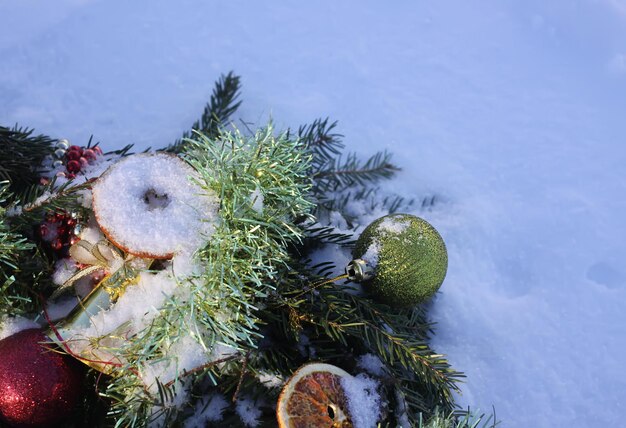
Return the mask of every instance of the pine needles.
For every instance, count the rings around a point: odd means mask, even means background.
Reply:
[[[232,115],[239,107],[241,103],[240,96],[240,91],[241,87],[240,78],[231,71],[227,74],[220,77],[216,83],[212,94],[208,103],[205,107],[200,119],[193,123],[190,131],[184,131],[182,139],[178,140],[167,148],[166,151],[176,153],[182,153],[185,149],[185,140],[192,138],[194,132],[199,132],[207,137],[212,139],[220,136],[220,128],[224,126]]]
[[[367,185],[379,180],[391,178],[399,169],[390,162],[391,157],[388,153],[382,152],[377,153],[362,163],[356,153],[349,153],[344,161],[342,155],[344,145],[341,140],[343,136],[335,132],[337,122],[331,122],[327,119],[316,119],[311,125],[301,126],[298,131],[298,137],[306,146],[313,156],[311,167],[311,173],[314,183],[313,193],[317,195],[329,192],[339,192],[351,188]]]
[[[0,126],[0,181],[9,181],[9,191],[15,194],[20,194],[29,187],[38,183],[40,175],[40,167],[45,156],[51,155],[53,144],[57,141],[44,135],[33,135],[33,129],[21,128],[16,125],[12,128]]]

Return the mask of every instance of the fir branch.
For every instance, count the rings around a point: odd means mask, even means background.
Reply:
[[[22,235],[9,226],[4,206],[8,198],[8,182],[0,182],[0,315],[15,315],[27,313],[39,308],[39,300],[32,297],[40,288],[49,283],[49,279],[43,274],[48,270],[44,267],[43,259],[33,244]]]
[[[316,119],[312,124],[300,126],[297,133],[298,137],[311,153],[313,157],[311,163],[311,175],[314,180],[313,192],[316,197],[320,197],[329,192],[335,192],[358,186],[363,186],[384,179],[390,178],[400,169],[391,163],[391,156],[385,152],[380,152],[374,155],[362,164],[356,153],[350,153],[344,162],[341,158],[344,147],[342,140],[343,135],[334,132],[338,122],[330,122],[328,118],[323,119]]]
[[[312,124],[300,126],[297,133],[298,139],[303,143],[313,156],[311,164],[313,173],[321,171],[326,164],[340,155],[345,146],[342,141],[343,135],[334,132],[338,122],[329,122],[329,118],[323,119],[316,119]]]
[[[225,75],[222,75],[216,83],[209,102],[205,107],[200,119],[193,123],[190,131],[185,131],[182,138],[178,140],[167,148],[166,151],[176,153],[182,153],[185,149],[185,140],[193,137],[194,131],[199,132],[211,139],[216,139],[220,134],[220,128],[224,126],[241,104],[240,95],[241,86],[240,77],[235,75],[232,71]]]
[[[323,226],[318,223],[314,223],[314,224],[306,226],[305,231],[306,229],[307,234],[304,248],[329,244],[350,247],[354,245],[355,239],[352,234],[338,232],[336,228],[329,226]]]
[[[88,182],[76,186],[72,180],[66,182],[61,185],[57,185],[56,180],[54,179],[45,185],[34,185],[26,189],[16,203],[21,204],[14,215],[10,218],[10,222],[13,229],[22,233],[28,236],[32,235],[32,226],[41,223],[47,213],[54,212],[71,212],[84,219],[88,218],[87,209],[83,206],[82,195],[85,191],[89,191],[92,183]]]
[[[44,186],[37,186],[31,190],[28,194],[30,201],[23,201],[22,213],[38,212],[43,210],[48,211],[62,210],[67,212],[69,204],[73,203],[76,204],[77,193],[91,188],[90,182],[74,186],[72,181],[68,181],[61,186],[57,186],[54,180]]]
[[[33,248],[32,244],[27,243],[25,238],[17,234],[12,233],[6,221],[6,209],[2,207],[9,197],[8,189],[9,185],[9,181],[0,181],[0,267],[13,269],[14,270],[18,269],[17,262],[17,254],[21,251],[29,250]]]
[[[340,358],[345,362],[347,348],[355,346],[363,351],[376,354],[385,364],[407,406],[407,412],[411,420],[416,421],[422,413],[430,415],[436,406],[451,412],[455,406],[451,391],[458,391],[457,383],[464,375],[451,369],[444,357],[431,350],[427,343],[431,332],[431,325],[427,322],[422,308],[407,310],[392,310],[386,306],[347,292],[344,287],[326,283],[314,290],[305,287],[297,281],[282,282],[276,305],[271,305],[262,317],[280,326],[285,338],[298,337],[301,332],[313,328],[308,334],[311,341],[315,342],[318,356],[324,355],[328,358]],[[308,297],[302,298],[302,289],[308,290]],[[282,314],[275,314],[278,309]]]
[[[400,169],[391,163],[391,155],[385,152],[380,152],[371,156],[363,165],[355,153],[349,154],[344,162],[339,157],[328,162],[324,169],[317,172],[312,176],[322,192],[333,191],[339,191],[356,186],[362,186],[368,183],[390,178]]]
[[[27,187],[38,183],[40,176],[40,166],[45,157],[52,154],[54,145],[57,140],[51,138],[43,135],[33,135],[34,130],[26,128],[21,128],[16,125],[12,128],[0,126],[0,150],[2,151],[0,163],[0,180],[8,180],[10,183],[9,190],[15,194],[21,194]]]
[[[434,415],[426,421],[420,416],[418,428],[495,428],[499,423],[496,418],[495,413],[495,409],[492,415],[478,414],[467,409],[467,410],[460,412],[452,412],[446,413],[437,408]]]

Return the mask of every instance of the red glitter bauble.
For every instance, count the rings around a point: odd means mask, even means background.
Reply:
[[[80,171],[81,167],[81,163],[77,160],[69,160],[66,165],[66,168],[68,172],[73,173]]]
[[[16,428],[52,427],[69,418],[80,401],[83,391],[84,366],[69,356],[51,350],[50,340],[40,329],[28,329],[17,333],[0,341],[0,420]]]
[[[78,150],[71,150],[66,153],[66,156],[67,160],[78,160],[81,156],[81,152]]]
[[[87,161],[91,161],[90,162],[95,160],[97,155],[95,151],[91,149],[88,148],[83,151],[83,156]]]

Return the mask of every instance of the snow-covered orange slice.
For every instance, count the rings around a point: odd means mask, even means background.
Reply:
[[[353,426],[348,410],[347,399],[341,383],[341,378],[353,378],[350,374],[335,366],[321,363],[310,363],[299,368],[284,386],[279,398],[277,408],[277,417],[280,428],[319,428],[338,427],[347,428]]]
[[[195,249],[199,240],[207,238],[212,232],[217,221],[218,199],[212,191],[202,188],[198,183],[196,171],[177,156],[163,153],[129,155],[113,165],[94,182],[92,189],[92,206],[98,225],[109,240],[119,248],[126,252],[142,258],[169,259],[178,251],[186,247]]]

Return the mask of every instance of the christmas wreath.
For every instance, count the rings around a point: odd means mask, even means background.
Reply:
[[[397,170],[386,153],[379,153],[362,163],[355,154],[342,155],[343,146],[334,122],[324,119],[294,130],[278,132],[271,123],[256,130],[240,130],[229,120],[240,104],[240,78],[231,73],[220,78],[200,120],[179,140],[162,149],[133,155],[131,146],[108,152],[92,140],[81,146],[34,133],[30,129],[0,127],[0,323],[0,422],[16,427],[271,426],[291,427],[376,426],[472,427],[493,424],[491,418],[458,411],[453,395],[462,376],[428,345],[432,325],[426,315],[427,303],[444,280],[447,266],[446,246],[437,231],[423,219],[398,212],[407,210],[414,201],[378,197],[376,182],[392,177]],[[425,208],[436,202],[432,197],[419,201]]]

